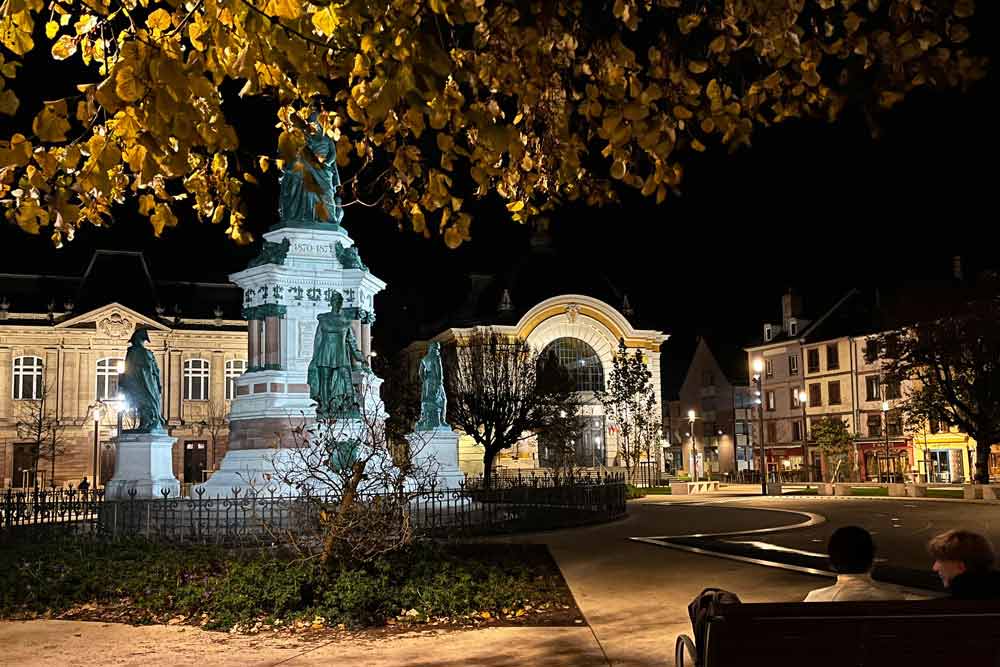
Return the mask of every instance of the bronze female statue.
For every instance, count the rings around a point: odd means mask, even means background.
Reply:
[[[342,311],[343,296],[335,290],[330,299],[331,311],[317,316],[318,324],[316,331],[312,356],[308,370],[308,382],[310,389],[310,396],[317,404],[317,416],[328,418],[357,416],[359,408],[358,397],[353,384],[353,370],[367,368],[363,357],[358,347],[351,325],[351,317]]]
[[[421,431],[427,431],[448,426],[446,419],[446,395],[443,384],[443,372],[440,347],[440,343],[435,341],[430,343],[426,354],[420,362],[419,374],[421,382],[421,415],[414,430]]]

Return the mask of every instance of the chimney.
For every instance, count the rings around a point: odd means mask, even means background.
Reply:
[[[790,331],[790,322],[794,319],[798,319],[801,315],[801,305],[802,301],[800,296],[793,293],[790,287],[782,298],[782,331]]]
[[[549,229],[550,223],[548,218],[539,218],[534,222],[529,239],[529,245],[533,251],[548,251],[552,249],[552,237]]]
[[[623,297],[622,309],[622,313],[627,319],[631,318],[634,314],[634,310],[631,305],[628,298],[627,294]]]
[[[962,260],[961,256],[956,255],[952,257],[952,270],[953,276],[955,280],[961,282],[963,279],[963,275]]]
[[[513,306],[509,290],[504,288],[497,310],[501,313],[508,313],[513,310]]]

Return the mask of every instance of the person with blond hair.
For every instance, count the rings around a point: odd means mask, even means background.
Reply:
[[[954,599],[1000,599],[1000,572],[994,569],[995,553],[991,544],[984,536],[967,530],[951,530],[934,537],[928,544],[928,550],[934,561],[932,568]]]

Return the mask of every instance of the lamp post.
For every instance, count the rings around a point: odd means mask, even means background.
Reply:
[[[890,455],[888,431],[888,418],[889,404],[888,400],[882,400],[881,409],[883,417],[884,445],[885,466],[887,483],[892,481],[889,467],[890,465]]]
[[[761,494],[767,496],[767,490],[765,452],[763,409],[763,376],[764,364],[762,359],[758,358],[753,361],[753,372],[752,380],[755,387],[755,392],[756,396],[755,401],[758,406],[759,429],[760,433],[760,458],[759,465],[761,480]]]
[[[99,483],[99,432],[100,422],[103,417],[106,407],[103,401],[99,400],[89,408],[94,422],[93,453],[93,473],[92,471],[93,484],[92,488],[96,490]]]
[[[808,481],[814,481],[812,478],[812,467],[809,456],[808,445],[808,439],[807,418],[806,409],[808,396],[804,389],[798,390],[798,397],[802,411],[802,430],[801,434],[804,460],[807,468],[807,473]]]
[[[660,450],[660,456],[663,461],[663,466],[662,466],[664,474],[665,474],[667,452],[665,451],[669,443],[666,437],[661,433],[659,440]],[[671,459],[671,465],[672,463],[672,457]]]
[[[689,430],[691,442],[690,460],[691,464],[691,481],[697,482],[698,480],[696,454],[696,446],[694,426],[696,417],[696,412],[692,409],[687,412],[689,423]]]

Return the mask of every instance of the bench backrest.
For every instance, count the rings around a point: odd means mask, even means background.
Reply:
[[[737,665],[800,665],[804,667],[864,667],[977,666],[1000,667],[1000,601],[915,601],[741,604],[724,608],[719,615],[710,619],[706,641],[705,667],[731,667]]]

